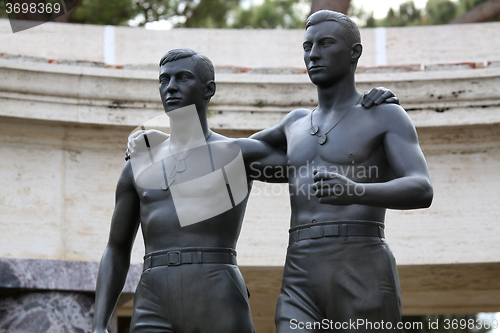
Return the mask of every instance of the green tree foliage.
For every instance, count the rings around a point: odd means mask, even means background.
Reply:
[[[302,28],[307,12],[299,9],[304,6],[303,0],[266,0],[262,3],[246,9],[241,7],[240,0],[105,0],[83,0],[70,18],[69,22],[97,24],[126,25],[132,18],[139,26],[151,22],[161,20],[167,20],[175,27],[232,28]]]
[[[233,28],[302,28],[307,15],[296,8],[298,4],[297,0],[265,0],[262,4],[253,6],[247,9],[240,8],[235,11],[234,22],[231,26]]]
[[[83,2],[76,8],[72,14],[70,21],[76,23],[98,24],[119,25],[126,24],[131,17],[135,16],[136,12],[132,2],[129,0],[108,0],[104,1],[100,0],[83,0]]]
[[[239,0],[127,0],[83,0],[81,4],[75,11],[70,20],[71,22],[120,25],[127,24],[130,19],[136,18],[140,26],[146,23],[161,20],[168,20],[175,26],[190,27],[222,28],[227,26],[226,22],[230,11],[239,5]]]
[[[239,5],[239,0],[201,0],[197,6],[196,1],[192,1],[192,7],[180,15],[185,15],[186,20],[183,26],[186,27],[196,27],[219,28],[227,27],[228,13]]]
[[[399,20],[399,24],[404,26],[407,25],[411,26],[413,25],[417,25],[421,22],[422,18],[422,10],[418,9],[415,5],[413,1],[408,1],[401,4],[400,4],[398,20]]]
[[[400,5],[398,9],[390,8],[385,18],[378,20],[374,19],[373,16],[367,16],[361,18],[366,22],[366,27],[387,26],[387,27],[396,26],[434,25],[449,23],[482,3],[490,0],[428,0],[425,9],[420,9],[416,7],[413,1],[408,1]],[[495,20],[500,20],[500,17],[492,19]]]
[[[458,11],[458,7],[455,3],[448,0],[428,0],[426,6],[427,18],[426,23],[433,25],[444,24],[451,22],[455,18],[457,17]]]
[[[8,18],[6,11],[5,5],[4,1],[0,1],[0,18]]]
[[[132,18],[137,25],[160,20],[167,20],[175,27],[232,28],[302,28],[313,0],[265,0],[260,4],[245,8],[241,7],[242,0],[93,0],[83,0],[80,4],[72,13],[68,22],[110,25],[127,25]],[[428,0],[425,9],[416,8],[414,1],[407,1],[401,4],[398,8],[389,10],[386,17],[380,20],[376,20],[371,13],[367,13],[351,4],[348,15],[359,18],[360,26],[372,27],[381,26],[408,26],[432,24],[446,24],[488,0]],[[7,18],[4,6],[4,1],[0,0],[0,17]],[[500,20],[499,16],[489,20]]]
[[[388,12],[386,18],[381,22],[383,26],[407,26],[420,25],[422,21],[422,10],[417,8],[416,7],[413,1],[408,1],[403,3],[399,5],[399,10],[395,11],[392,7]]]
[[[357,19],[356,22],[359,26],[374,27],[376,23],[374,18],[373,16],[373,12],[366,12],[363,7],[359,7],[352,3],[351,3],[347,14],[349,17]]]
[[[175,27],[224,28],[302,28],[303,24],[311,5],[309,0],[266,0],[262,3],[246,8],[241,7],[241,0],[105,0],[83,0],[72,13],[68,20],[69,22],[105,25],[127,25],[132,18],[136,25],[143,25],[149,22],[161,20],[167,20]],[[0,0],[0,17],[7,17],[4,7],[4,1]]]

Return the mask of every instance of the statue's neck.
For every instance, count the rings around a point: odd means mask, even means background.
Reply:
[[[170,146],[172,151],[176,153],[202,146],[206,144],[206,137],[210,132],[206,123],[202,126],[198,113],[194,104],[167,113],[170,119]]]
[[[360,94],[357,88],[353,77],[348,76],[342,80],[331,85],[326,87],[318,87],[318,109],[328,113],[338,109],[342,110],[345,107],[352,104],[355,100],[359,99]]]

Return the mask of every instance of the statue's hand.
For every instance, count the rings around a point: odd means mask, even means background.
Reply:
[[[365,92],[363,96],[362,104],[365,108],[369,108],[374,105],[378,105],[384,103],[388,103],[399,104],[399,100],[391,90],[384,87],[377,87],[379,88],[374,88],[369,92]]]
[[[169,138],[169,135],[160,131],[154,130],[148,130],[144,131],[138,131],[129,136],[127,144],[126,159],[127,160],[136,152],[140,151],[146,147],[155,147]]]
[[[318,198],[320,203],[324,204],[341,205],[348,205],[356,203],[356,198],[359,196],[364,194],[364,189],[362,184],[357,183],[342,175],[337,173],[314,170],[313,172],[314,178],[313,177],[314,183],[311,190],[315,191],[314,195]]]

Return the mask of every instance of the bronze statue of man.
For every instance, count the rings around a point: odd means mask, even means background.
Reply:
[[[241,153],[246,169],[249,163],[283,166],[285,162],[284,154],[259,141],[248,139],[229,139],[208,129],[206,113],[209,101],[215,92],[214,67],[208,58],[192,50],[176,49],[168,52],[160,62],[160,93],[165,111],[170,120],[171,136],[159,144],[155,153],[151,154],[152,163],[144,170],[137,166],[134,171],[134,156],[125,164],[116,189],[116,205],[112,219],[109,240],[99,267],[93,333],[106,332],[107,325],[125,281],[130,262],[131,250],[139,225],[142,229],[146,252],[144,270],[136,292],[130,332],[201,332],[205,333],[254,332],[245,283],[236,265],[236,246],[252,181],[260,176],[243,171],[244,193],[236,202],[236,192],[238,177],[228,165],[238,165],[232,162]],[[201,135],[202,143],[193,145],[193,137]],[[203,178],[195,189],[189,185],[197,182],[197,178]],[[180,211],[184,212],[185,224],[180,221]],[[214,205],[222,207],[217,213],[213,212]],[[193,221],[190,210],[198,214]],[[205,221],[199,221],[200,216],[206,216]],[[205,197],[206,205],[198,200]],[[205,165],[208,171],[200,174]],[[178,195],[174,199],[174,186]],[[199,204],[190,206],[191,201]]]
[[[287,182],[284,175],[268,178],[269,166],[282,170],[286,165],[285,152],[255,139],[230,139],[209,130],[206,113],[210,99],[215,93],[214,69],[209,59],[192,50],[176,49],[168,52],[160,62],[160,94],[166,114],[170,119],[171,137],[165,136],[156,143],[147,139],[147,131],[131,137],[132,143],[145,142],[142,152],[139,144],[125,165],[117,185],[115,210],[112,219],[109,240],[100,264],[96,292],[96,301],[93,333],[104,333],[124,283],[129,266],[131,250],[139,225],[143,234],[146,252],[143,273],[135,295],[130,332],[168,332],[241,333],[254,331],[245,284],[236,264],[235,249],[251,186],[253,180]],[[368,105],[395,100],[392,92],[379,89],[371,92],[365,100]],[[245,191],[241,191],[241,172],[237,160],[242,157]],[[156,132],[148,132],[152,138]]]
[[[386,209],[413,209],[429,207],[434,196],[427,165],[419,145],[415,128],[405,110],[396,104],[379,104],[369,113],[360,106],[361,95],[355,85],[355,71],[362,49],[359,31],[355,23],[343,14],[326,10],[314,13],[307,20],[303,45],[305,62],[310,79],[318,88],[318,106],[313,111],[300,109],[291,112],[277,125],[252,136],[286,152],[292,214],[289,243],[275,319],[278,333],[291,332],[374,332],[373,324],[385,323],[382,331],[402,331],[398,324],[401,320],[401,300],[399,280],[394,257],[384,237],[384,221]],[[294,172],[307,165],[311,171],[306,175]]]

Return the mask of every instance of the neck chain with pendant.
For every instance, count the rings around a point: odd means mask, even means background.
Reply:
[[[335,128],[347,115],[352,109],[355,106],[361,101],[362,95],[359,100],[349,109],[347,113],[345,113],[342,117],[336,124],[323,134],[319,133],[320,129],[318,125],[313,125],[313,114],[316,109],[314,109],[311,113],[311,119],[310,117],[311,122],[310,135],[314,136],[314,135],[318,136],[318,141],[320,145],[322,145],[326,143],[327,139],[327,134]]]
[[[163,169],[164,176],[164,180],[162,181],[162,185],[164,181],[166,186],[167,187],[160,186],[162,190],[166,191],[175,180],[175,177],[177,173],[181,173],[185,171],[187,167],[185,161],[199,146],[195,148],[193,148],[191,152],[181,159],[177,159],[172,151],[169,143],[168,147],[172,157],[173,157],[175,161],[175,165],[167,176],[163,159],[161,160]],[[205,139],[205,141],[209,141],[208,140],[211,136],[213,132],[211,130],[209,134]],[[167,180],[168,178],[168,182],[167,184]]]

